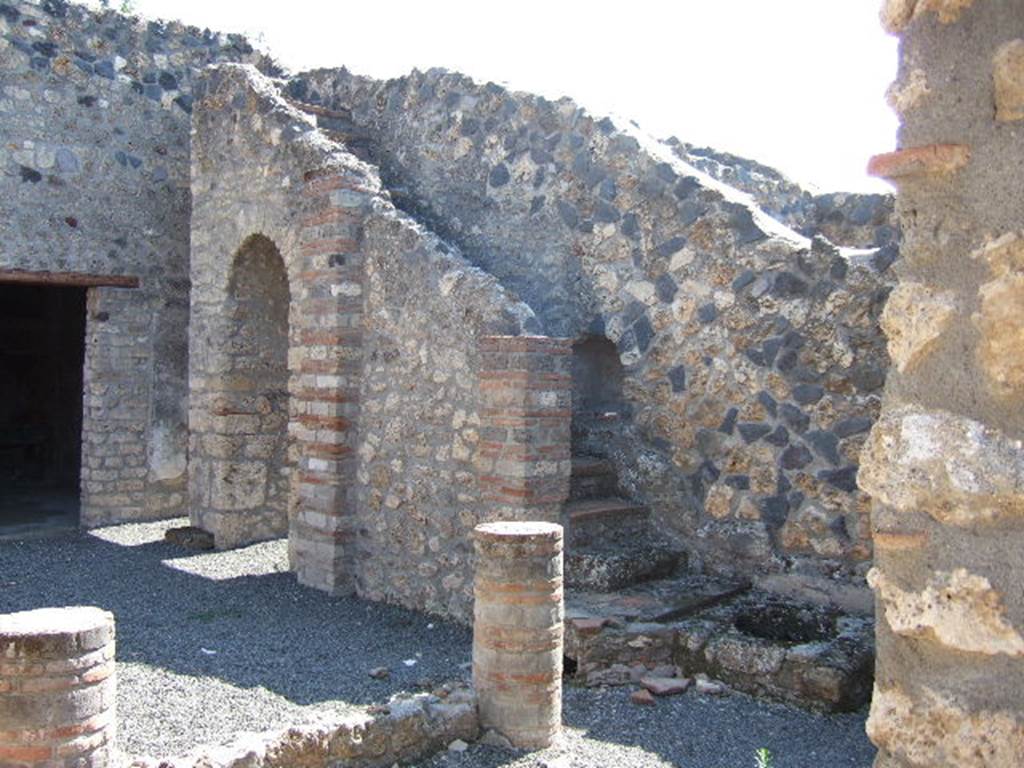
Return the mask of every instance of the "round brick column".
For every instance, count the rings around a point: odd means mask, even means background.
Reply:
[[[476,526],[474,535],[477,558],[475,584],[473,675],[482,727],[497,730],[519,748],[538,749],[549,746],[560,732],[563,647],[563,531],[561,525],[537,522],[499,522]]]
[[[61,768],[96,768],[115,765],[115,632],[113,615],[96,607],[70,607],[41,609],[0,616],[0,766]]]

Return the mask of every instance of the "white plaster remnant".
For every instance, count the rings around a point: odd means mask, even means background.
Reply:
[[[923,510],[940,522],[955,525],[970,525],[1000,518],[1024,516],[1024,443],[976,421],[944,411],[930,411],[914,406],[904,406],[885,411],[872,430],[862,453],[858,481],[861,488],[879,501],[901,511]]]
[[[333,297],[343,296],[348,297],[356,297],[362,295],[362,287],[359,283],[351,282],[343,282],[345,283],[332,284],[329,289]]]

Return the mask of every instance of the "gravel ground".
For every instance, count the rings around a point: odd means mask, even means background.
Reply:
[[[756,768],[755,751],[766,747],[772,755],[771,768],[870,768],[876,752],[864,733],[865,713],[830,716],[816,715],[780,704],[760,702],[738,692],[719,697],[701,697],[691,693],[659,699],[655,707],[640,707],[629,702],[629,688],[587,689],[567,686],[562,697],[565,727],[560,745],[533,754],[511,753],[476,743],[462,753],[446,752],[419,764],[420,768],[692,768]]]
[[[391,606],[328,596],[299,586],[286,570],[286,543],[277,541],[222,553],[192,553],[162,543],[163,532],[178,521],[117,526],[88,533],[0,543],[0,613],[46,606],[91,604],[113,611],[118,621],[118,701],[120,746],[130,753],[163,756],[182,753],[199,744],[223,741],[241,730],[264,730],[310,719],[314,710],[342,710],[388,699],[391,694],[457,676],[471,655],[470,629]],[[775,757],[773,768],[867,768],[874,752],[864,733],[864,714],[824,717],[734,694],[719,698],[702,698],[691,694],[660,700],[654,709],[631,705],[628,689],[590,690],[565,687],[566,734],[560,747],[532,755],[518,755],[476,744],[464,753],[443,753],[422,766],[611,767],[753,768],[755,748],[768,747]],[[367,671],[380,665],[391,669],[390,680],[370,679]]]

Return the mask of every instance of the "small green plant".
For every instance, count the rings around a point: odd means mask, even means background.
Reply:
[[[122,0],[120,7],[120,13],[127,15],[131,15],[135,13],[135,4],[134,0]]]
[[[755,768],[773,768],[773,762],[771,752],[766,748],[761,748],[755,751],[756,764],[755,762]]]

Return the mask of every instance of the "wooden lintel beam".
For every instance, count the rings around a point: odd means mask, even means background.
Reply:
[[[50,272],[44,271],[38,272],[22,270],[6,270],[0,269],[0,284],[12,284],[45,285],[71,287],[94,287],[101,286],[108,287],[137,288],[140,284],[139,278],[134,276],[114,275],[98,275],[70,272]]]

